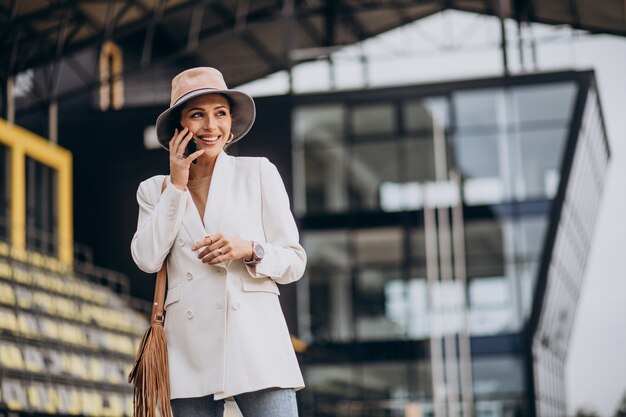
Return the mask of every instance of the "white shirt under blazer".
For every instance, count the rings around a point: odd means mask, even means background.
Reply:
[[[217,157],[204,215],[204,226],[189,192],[175,188],[167,176],[159,175],[142,182],[137,192],[139,207],[138,227],[131,244],[132,257],[140,269],[149,273],[158,272],[167,257],[168,289],[165,304],[166,314],[165,327],[168,349],[171,399],[215,395],[215,400],[272,387],[302,389],[304,384],[279,300],[277,283],[285,284],[297,281],[304,273],[306,257],[290,207],[287,193],[276,167],[265,158],[232,157],[223,152]],[[214,266],[203,264],[191,247],[207,235],[219,232],[262,243],[265,250],[264,259],[254,267],[246,266],[243,260],[230,261]],[[161,193],[164,179],[167,185]]]

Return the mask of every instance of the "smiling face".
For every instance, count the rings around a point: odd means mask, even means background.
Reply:
[[[206,94],[190,100],[184,105],[181,112],[180,123],[183,127],[187,127],[193,133],[198,149],[202,149],[206,152],[198,159],[215,159],[220,153],[229,139],[231,130],[232,118],[229,102],[223,94]]]

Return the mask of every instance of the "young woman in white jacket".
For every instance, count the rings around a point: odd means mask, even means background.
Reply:
[[[224,398],[234,397],[244,417],[297,416],[295,390],[305,387],[280,305],[278,284],[287,284],[302,278],[307,257],[299,242],[299,235],[290,208],[287,193],[276,167],[265,158],[231,157],[223,149],[243,137],[250,130],[255,118],[254,99],[242,92],[228,89],[220,72],[212,68],[202,67],[183,71],[172,80],[171,106],[157,118],[157,134],[160,144],[169,151],[170,173],[153,177],[141,183],[137,192],[139,207],[138,226],[130,247],[134,261],[144,272],[155,273],[167,262],[168,288],[165,303],[165,329],[168,347],[171,402],[174,417],[207,417],[222,416]]]

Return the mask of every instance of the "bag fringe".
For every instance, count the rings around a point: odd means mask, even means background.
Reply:
[[[134,385],[133,412],[134,417],[157,417],[157,409],[159,409],[161,417],[172,417],[170,405],[170,387],[169,383],[167,347],[164,329],[162,323],[151,323],[146,331],[139,346],[133,367],[128,377],[128,382]]]

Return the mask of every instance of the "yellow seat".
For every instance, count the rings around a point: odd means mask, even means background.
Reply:
[[[0,256],[8,257],[10,253],[10,247],[8,243],[6,242],[0,241]]]
[[[106,333],[106,345],[109,350],[111,350],[131,355],[135,353],[136,349],[135,343],[127,336],[119,335],[110,333]],[[137,339],[137,346],[139,341]]]
[[[11,247],[11,257],[12,257],[17,260],[24,263],[27,262],[27,254],[26,250],[19,248],[15,247]]]
[[[0,329],[5,329],[18,334],[18,322],[15,313],[11,310],[0,308]]]
[[[72,319],[81,318],[77,316],[77,306],[73,301],[65,299],[61,297],[55,297],[56,308],[55,309],[58,315],[65,318]]]
[[[86,368],[86,364],[84,358],[76,354],[62,353],[63,367],[64,373],[80,377],[82,379],[87,379],[88,376]]]
[[[25,366],[26,370],[37,373],[44,373],[45,369],[45,363],[43,355],[41,351],[37,348],[30,346],[25,346],[23,352]]]
[[[38,291],[33,292],[33,301],[34,305],[44,312],[50,314],[55,315],[56,313],[53,303],[53,297],[48,294],[44,292]]]
[[[29,385],[26,390],[27,394],[28,403],[31,410],[42,411],[43,407],[44,401],[41,397],[40,392],[35,385]]]
[[[21,351],[18,346],[8,343],[4,343],[0,345],[0,363],[5,367],[11,369],[16,369],[21,370],[25,368],[23,356]]]
[[[124,383],[126,379],[124,371],[125,371],[125,363],[114,361],[108,360],[104,364],[105,381],[112,384],[117,384]]]
[[[124,398],[119,394],[109,393],[104,395],[103,408],[103,415],[106,417],[122,417],[124,414]]]
[[[105,365],[103,359],[95,358],[90,358],[89,361],[89,376],[91,380],[98,381],[104,381],[105,373]]]
[[[13,277],[13,270],[9,263],[3,260],[1,261],[0,262],[0,277],[1,277],[9,279]]]
[[[84,345],[88,345],[85,335],[84,331],[79,327],[75,325],[67,323],[61,323],[58,325],[59,331],[59,335],[60,339],[68,343],[84,346]]]
[[[33,308],[33,293],[29,288],[21,286],[16,287],[16,293],[17,305],[22,309],[27,309],[29,310]]]
[[[21,312],[17,315],[19,330],[22,335],[31,338],[40,338],[40,333],[39,328],[37,320],[33,315]]]
[[[50,319],[46,318],[40,320],[42,335],[47,338],[52,339],[56,339],[60,338],[58,324]]]
[[[82,404],[81,397],[79,393],[76,389],[67,387],[60,387],[58,391],[60,400],[59,412],[65,414],[74,415],[78,415],[82,413]]]
[[[45,354],[47,358],[47,369],[49,374],[55,375],[59,375],[63,373],[63,356],[60,352],[53,350],[46,350]]]
[[[32,285],[32,276],[28,270],[26,269],[27,268],[14,266],[13,269],[13,274],[14,280],[23,284],[28,285]]]
[[[89,416],[103,416],[103,400],[102,396],[98,393],[94,391],[81,391],[82,410],[84,415]]]
[[[2,396],[4,401],[6,405],[9,410],[17,411],[21,411],[25,409],[27,405],[27,400],[25,391],[20,382],[16,380],[2,380]]]
[[[12,286],[8,283],[0,282],[0,304],[10,305],[14,305],[16,300],[15,292]]]

